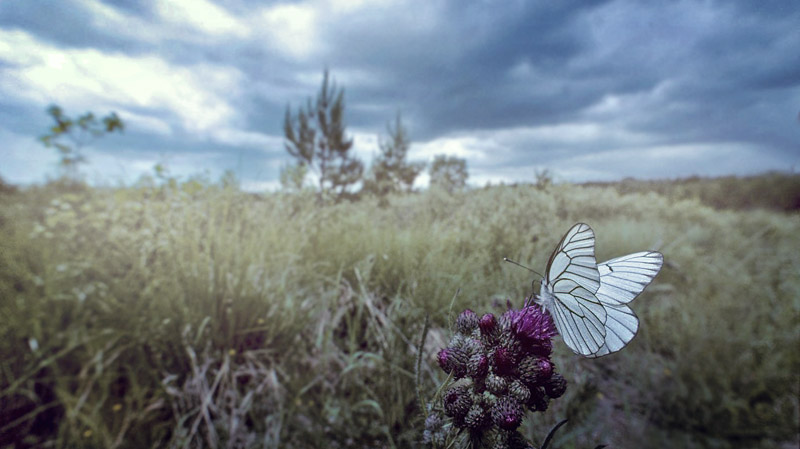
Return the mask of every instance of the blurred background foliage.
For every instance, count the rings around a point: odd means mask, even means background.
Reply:
[[[128,188],[98,188],[67,180],[22,189],[0,186],[0,447],[420,447],[422,423],[414,386],[415,353],[425,315],[432,317],[422,373],[423,392],[429,397],[444,377],[432,358],[449,337],[451,320],[466,306],[479,313],[502,312],[508,299],[518,307],[532,287],[530,274],[501,261],[505,255],[541,271],[556,242],[573,223],[584,220],[596,230],[598,261],[649,248],[663,251],[666,264],[654,282],[632,306],[642,320],[639,334],[623,352],[597,360],[581,359],[558,342],[554,359],[569,383],[567,395],[527,424],[526,434],[536,442],[560,419],[570,418],[553,447],[582,448],[602,443],[617,447],[796,447],[798,439],[800,363],[800,219],[797,214],[799,176],[790,175],[580,186],[540,182],[535,185],[496,186],[464,191],[434,188],[422,193],[390,194],[390,206],[369,195],[359,201],[320,204],[314,191],[301,189],[258,195],[241,192],[232,173],[216,183],[200,176],[183,182],[147,180]]]

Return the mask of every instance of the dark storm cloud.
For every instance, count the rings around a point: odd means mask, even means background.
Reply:
[[[34,2],[12,1],[0,4],[0,29],[19,29],[63,48],[95,48],[105,52],[157,57],[172,67],[227,67],[239,76],[244,94],[224,96],[237,116],[229,125],[248,135],[227,139],[189,140],[179,132],[137,137],[128,147],[171,148],[178,152],[234,152],[236,142],[251,142],[237,148],[253,164],[283,155],[280,139],[286,105],[296,108],[316,93],[324,66],[346,91],[348,125],[364,133],[381,134],[398,111],[402,113],[424,158],[448,142],[455,142],[453,154],[466,156],[475,172],[491,178],[491,173],[513,173],[515,169],[583,163],[604,168],[602,174],[589,167],[576,177],[636,175],[635,153],[651,160],[673,156],[700,165],[727,154],[719,148],[730,145],[741,155],[754,155],[757,147],[776,168],[794,163],[800,152],[800,51],[800,5],[788,1],[573,2],[426,2],[342,5],[334,1],[269,3],[241,0],[214,3],[221,13],[232,16],[243,30],[206,34],[192,23],[166,19],[156,2],[75,0],[53,3],[49,9],[33,6]],[[297,8],[297,16],[313,10],[312,34],[297,34],[297,39],[310,39],[308,51],[292,50],[291,27],[283,35],[271,34],[269,28],[298,18],[287,14],[270,23],[259,21],[267,9],[285,5]],[[171,123],[150,106],[131,105],[129,110]],[[140,30],[123,29],[97,10],[125,19]],[[637,169],[644,176],[659,176],[658,164]],[[0,103],[0,116],[20,109],[20,105]],[[607,152],[609,164],[592,162],[592,156]],[[0,71],[8,63],[0,57]],[[743,164],[738,173],[751,169]]]
[[[95,15],[81,3],[70,0],[41,2],[29,1],[9,0],[0,3],[0,29],[17,29],[29,32],[41,39],[48,41],[63,47],[92,48],[114,51],[134,51],[139,47],[134,42],[98,26]],[[120,11],[132,17],[135,13],[147,12],[138,8],[128,8]]]

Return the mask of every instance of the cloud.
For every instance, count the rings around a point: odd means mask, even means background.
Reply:
[[[304,3],[296,4],[280,4],[262,9],[255,14],[253,19],[250,23],[251,27],[262,31],[266,36],[265,43],[273,49],[295,58],[302,59],[310,57],[318,48],[318,35],[317,12],[311,5]]]
[[[106,53],[92,49],[60,49],[37,40],[25,32],[0,30],[0,58],[9,66],[0,75],[0,91],[9,98],[44,105],[54,102],[71,108],[93,109],[100,105],[104,108],[129,107],[147,111],[155,115],[169,114],[186,132],[203,132],[211,128],[227,124],[235,118],[235,110],[230,102],[238,93],[242,81],[239,71],[234,68],[209,64],[197,64],[189,66],[173,66],[157,56],[129,56],[118,53]]]
[[[155,9],[159,17],[166,22],[179,26],[187,26],[202,33],[218,36],[219,35],[233,34],[239,37],[246,37],[250,30],[237,18],[230,14],[224,9],[206,0],[171,0],[155,2]]]
[[[564,179],[580,180],[718,172],[717,168],[745,174],[755,168],[779,168],[796,163],[800,128],[796,119],[800,102],[800,35],[796,31],[800,9],[789,2],[766,2],[755,7],[749,2],[633,2],[624,0],[544,2],[508,1],[499,9],[496,2],[341,0],[280,1],[266,4],[250,0],[145,2],[121,0],[63,0],[43,8],[25,0],[4,0],[0,5],[0,129],[35,138],[44,106],[54,101],[74,112],[116,110],[129,126],[124,139],[130,151],[221,155],[240,154],[248,167],[267,167],[256,181],[266,184],[277,179],[276,161],[288,160],[280,138],[286,104],[295,108],[317,93],[324,67],[346,92],[346,121],[358,155],[368,164],[387,123],[400,111],[414,141],[409,158],[428,161],[438,153],[467,158],[473,182],[529,180],[536,169],[551,167]]]

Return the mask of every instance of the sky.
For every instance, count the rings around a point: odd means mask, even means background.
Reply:
[[[88,162],[80,170],[91,183],[108,185],[131,184],[160,164],[181,180],[200,174],[216,180],[226,169],[234,171],[247,191],[278,189],[279,171],[292,161],[284,147],[283,122],[287,106],[296,108],[318,92],[325,67],[345,93],[345,119],[356,153],[368,166],[386,135],[386,125],[400,113],[411,138],[410,161],[430,161],[439,153],[466,159],[472,185],[535,181],[537,173],[548,169],[557,182],[613,181],[625,178],[656,179],[800,170],[800,3],[795,0],[659,1],[555,1],[485,0],[479,1],[311,0],[272,2],[245,0],[0,0],[0,177],[13,184],[41,183],[58,176],[59,155],[36,140],[53,124],[45,109],[58,103],[68,115],[117,113],[126,125],[124,133],[101,137],[83,150]]]

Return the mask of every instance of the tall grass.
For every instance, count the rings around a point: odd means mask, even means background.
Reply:
[[[187,191],[176,188],[78,189],[65,193],[47,187],[0,195],[0,446],[143,447],[419,447],[421,426],[414,382],[415,350],[426,314],[432,316],[422,388],[429,395],[443,374],[430,366],[432,354],[447,340],[451,315],[468,306],[477,312],[496,311],[509,299],[518,305],[531,288],[530,274],[501,262],[506,255],[541,271],[558,238],[577,220],[592,224],[598,236],[598,261],[644,249],[661,249],[667,262],[652,286],[633,304],[642,321],[640,333],[624,352],[597,360],[578,359],[562,343],[556,347],[558,367],[570,383],[567,394],[526,431],[537,441],[560,418],[572,418],[554,447],[586,447],[599,441],[620,446],[763,447],[797,439],[800,309],[799,217],[769,212],[718,212],[693,201],[673,201],[652,193],[621,195],[612,189],[559,186],[543,190],[525,187],[495,187],[452,196],[436,190],[392,199],[390,209],[369,201],[320,207],[305,194],[255,196],[213,186]]]

